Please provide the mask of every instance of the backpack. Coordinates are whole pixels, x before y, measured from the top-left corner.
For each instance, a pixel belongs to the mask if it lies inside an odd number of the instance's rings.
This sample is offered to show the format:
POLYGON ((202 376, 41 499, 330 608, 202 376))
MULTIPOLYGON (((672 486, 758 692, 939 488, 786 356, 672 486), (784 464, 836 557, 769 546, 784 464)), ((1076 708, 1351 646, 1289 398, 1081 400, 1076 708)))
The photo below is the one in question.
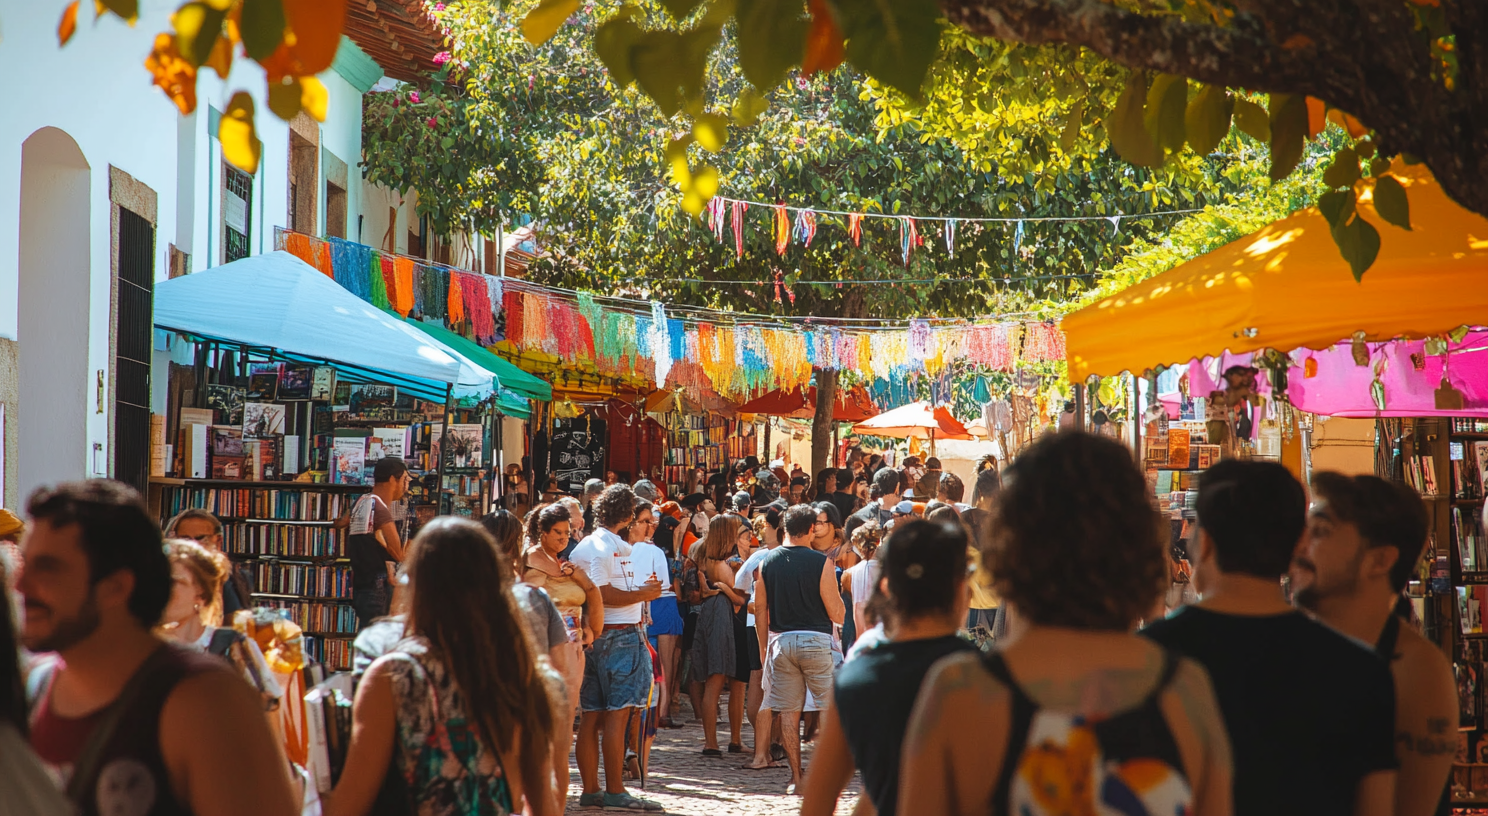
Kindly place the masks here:
POLYGON ((682 601, 690 605, 696 606, 702 603, 700 577, 696 562, 689 558, 684 561, 684 564, 681 592, 682 601))

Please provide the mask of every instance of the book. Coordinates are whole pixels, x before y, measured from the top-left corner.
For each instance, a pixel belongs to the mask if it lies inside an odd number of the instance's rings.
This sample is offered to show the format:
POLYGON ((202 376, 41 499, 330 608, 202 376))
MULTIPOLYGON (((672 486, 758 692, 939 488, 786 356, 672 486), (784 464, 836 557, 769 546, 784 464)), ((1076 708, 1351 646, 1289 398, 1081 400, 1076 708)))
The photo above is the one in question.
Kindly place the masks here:
POLYGON ((209 426, 215 424, 212 410, 204 408, 190 408, 182 407, 180 410, 179 425, 183 427, 187 425, 194 424, 209 426))
POLYGON ((286 410, 285 406, 272 403, 250 402, 245 404, 243 423, 243 434, 245 438, 264 438, 285 433, 285 420, 286 410))
POLYGON ((279 442, 280 436, 243 440, 246 477, 256 481, 266 481, 277 480, 279 473, 279 442))
POLYGON ((337 379, 334 385, 332 399, 332 411, 346 411, 350 410, 350 405, 351 383, 342 381, 337 379))
POLYGON ((348 404, 350 412, 354 414, 360 414, 370 409, 385 408, 392 408, 396 398, 396 389, 392 386, 373 383, 357 383, 350 387, 348 404))
POLYGON ((160 414, 151 414, 150 423, 150 437, 151 441, 149 473, 150 477, 166 477, 170 459, 170 446, 166 443, 167 438, 165 416, 160 414))
POLYGON ((182 473, 185 478, 207 478, 210 471, 209 424, 193 423, 181 427, 181 443, 183 452, 182 473))
POLYGON ((336 379, 334 368, 327 366, 320 366, 313 369, 309 399, 316 401, 330 401, 334 393, 336 379))
POLYGON ((256 364, 251 367, 246 397, 251 400, 270 401, 277 398, 277 392, 280 378, 281 368, 278 364, 256 364))
POLYGON ((331 473, 333 482, 339 484, 365 484, 364 471, 366 444, 366 437, 337 437, 333 439, 331 454, 331 473))
POLYGON ((1188 468, 1190 460, 1190 435, 1188 430, 1176 428, 1170 428, 1168 436, 1168 468, 1188 468))
POLYGON ((394 427, 390 428, 372 428, 372 435, 366 438, 366 451, 364 463, 365 476, 368 483, 372 481, 372 472, 377 462, 386 457, 404 458, 404 444, 408 429, 404 427, 394 427))
POLYGON ((313 370, 310 366, 292 365, 286 365, 280 374, 276 399, 283 400, 305 400, 310 398, 312 383, 313 370))
POLYGON ((300 446, 300 437, 296 435, 285 435, 283 439, 280 474, 291 475, 299 473, 300 469, 300 460, 299 456, 300 446))
POLYGON ((448 439, 443 438, 443 426, 433 426, 431 436, 431 457, 429 468, 436 469, 442 456, 448 456, 445 460, 446 465, 460 468, 470 467, 477 468, 481 466, 483 447, 483 426, 479 424, 451 424, 448 429, 449 435, 448 439))
POLYGON ((215 479, 247 479, 245 467, 245 453, 243 435, 241 428, 222 425, 210 427, 211 477, 215 479))
POLYGON ((242 425, 243 409, 246 397, 247 390, 228 385, 207 384, 204 389, 207 407, 216 412, 215 423, 223 425, 242 425))

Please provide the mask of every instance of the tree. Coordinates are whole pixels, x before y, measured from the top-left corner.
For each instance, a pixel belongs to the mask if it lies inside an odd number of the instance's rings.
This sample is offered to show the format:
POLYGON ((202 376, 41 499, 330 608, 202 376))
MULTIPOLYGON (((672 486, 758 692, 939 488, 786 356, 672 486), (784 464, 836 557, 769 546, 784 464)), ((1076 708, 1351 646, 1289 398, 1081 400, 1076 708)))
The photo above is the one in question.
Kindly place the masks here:
MULTIPOLYGON (((489 185, 536 217, 539 234, 555 251, 529 271, 535 279, 558 285, 745 312, 830 318, 976 315, 1030 307, 1078 293, 1134 239, 1154 236, 1178 217, 1095 223, 962 224, 949 251, 939 222, 917 224, 927 243, 904 256, 901 237, 908 224, 868 220, 860 243, 852 241, 845 218, 820 213, 810 245, 792 238, 777 250, 772 208, 749 207, 740 243, 735 244, 730 212, 720 238, 681 205, 701 180, 734 198, 844 211, 1010 218, 1151 212, 1218 202, 1242 185, 1224 175, 1229 157, 1188 157, 1161 169, 1134 169, 1107 153, 1080 156, 1046 170, 1012 173, 921 131, 915 123, 887 121, 863 82, 845 68, 782 84, 756 98, 730 48, 720 50, 706 66, 706 98, 736 101, 729 111, 695 107, 692 129, 681 129, 652 98, 617 81, 590 47, 597 26, 616 12, 614 3, 596 3, 580 10, 537 47, 490 2, 465 2, 438 13, 452 34, 456 82, 436 87, 413 100, 406 92, 368 97, 365 140, 368 177, 420 192, 420 206, 436 222, 491 232, 512 213, 471 192, 489 185), (672 184, 658 170, 671 168, 672 184)), ((630 20, 664 19, 660 5, 629 6, 630 20)), ((829 423, 817 423, 817 467, 825 466, 829 423)), ((821 400, 832 400, 832 377, 819 376, 821 400)), ((1012 138, 1030 134, 1009 127, 1012 138)))

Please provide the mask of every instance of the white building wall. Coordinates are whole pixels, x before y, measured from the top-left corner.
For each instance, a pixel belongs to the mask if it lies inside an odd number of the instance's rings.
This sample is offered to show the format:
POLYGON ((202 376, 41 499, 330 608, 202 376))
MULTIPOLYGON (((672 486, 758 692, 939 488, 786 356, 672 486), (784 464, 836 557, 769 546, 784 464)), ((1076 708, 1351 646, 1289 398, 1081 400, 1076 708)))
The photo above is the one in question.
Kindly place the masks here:
MULTIPOLYGON (((111 14, 94 24, 89 6, 70 43, 59 48, 55 32, 62 7, 46 3, 10 4, 3 15, 5 41, 0 50, 0 75, 16 79, 7 88, 5 114, 0 116, 0 346, 0 402, 5 402, 5 468, 0 473, 0 506, 16 507, 34 485, 59 479, 108 475, 112 418, 109 393, 98 408, 97 380, 112 384, 113 234, 109 167, 117 167, 156 194, 155 226, 154 278, 167 279, 171 243, 190 256, 190 269, 202 270, 222 263, 222 151, 212 124, 236 90, 247 90, 255 100, 257 130, 264 149, 253 185, 250 254, 274 250, 273 227, 287 224, 289 127, 268 109, 264 73, 254 62, 239 58, 225 82, 208 68, 198 75, 196 113, 183 117, 142 66, 157 33, 167 29, 176 0, 141 0, 139 21, 133 28, 111 14), (43 128, 55 128, 75 143, 87 168, 87 222, 61 225, 55 218, 25 219, 22 212, 22 145, 43 128), (87 280, 64 281, 42 305, 59 313, 45 315, 51 338, 36 330, 42 347, 27 358, 27 338, 21 336, 22 284, 22 224, 28 225, 26 253, 55 246, 59 276, 71 268, 87 280), (23 370, 29 383, 42 376, 60 380, 40 390, 68 404, 62 413, 29 399, 21 383, 23 370), (18 446, 17 440, 29 437, 45 444, 18 446), (87 358, 56 363, 57 355, 87 358), (44 411, 67 419, 53 423, 44 411)), ((329 93, 327 122, 318 126, 320 145, 347 164, 347 237, 355 241, 364 192, 360 169, 362 94, 332 69, 319 76, 329 93)), ((165 368, 158 364, 153 371, 152 398, 156 412, 164 409, 165 368)), ((319 179, 318 224, 324 226, 325 180, 319 179)), ((28 293, 47 282, 28 278, 28 293)), ((363 240, 376 242, 364 228, 363 240)))

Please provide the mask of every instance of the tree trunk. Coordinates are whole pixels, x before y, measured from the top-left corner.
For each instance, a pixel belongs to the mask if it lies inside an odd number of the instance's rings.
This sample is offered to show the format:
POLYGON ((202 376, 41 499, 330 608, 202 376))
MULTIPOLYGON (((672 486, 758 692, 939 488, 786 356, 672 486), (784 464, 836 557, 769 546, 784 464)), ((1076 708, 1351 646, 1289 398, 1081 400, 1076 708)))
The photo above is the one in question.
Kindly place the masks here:
POLYGON ((812 451, 811 474, 814 480, 815 475, 829 466, 833 445, 833 410, 836 397, 838 374, 836 370, 821 369, 815 372, 817 395, 812 427, 812 451))
POLYGON ((1409 153, 1422 159, 1449 197, 1474 213, 1488 212, 1488 81, 1488 4, 1479 0, 1440 0, 1438 12, 1452 35, 1457 64, 1452 87, 1445 85, 1429 36, 1417 28, 1410 3, 1400 0, 1238 0, 1234 20, 1222 27, 1170 14, 1148 15, 1102 0, 940 0, 947 17, 974 34, 1030 44, 1063 43, 1086 48, 1122 66, 1179 75, 1207 83, 1254 91, 1310 95, 1350 114, 1377 132, 1376 141, 1386 154, 1409 153))

